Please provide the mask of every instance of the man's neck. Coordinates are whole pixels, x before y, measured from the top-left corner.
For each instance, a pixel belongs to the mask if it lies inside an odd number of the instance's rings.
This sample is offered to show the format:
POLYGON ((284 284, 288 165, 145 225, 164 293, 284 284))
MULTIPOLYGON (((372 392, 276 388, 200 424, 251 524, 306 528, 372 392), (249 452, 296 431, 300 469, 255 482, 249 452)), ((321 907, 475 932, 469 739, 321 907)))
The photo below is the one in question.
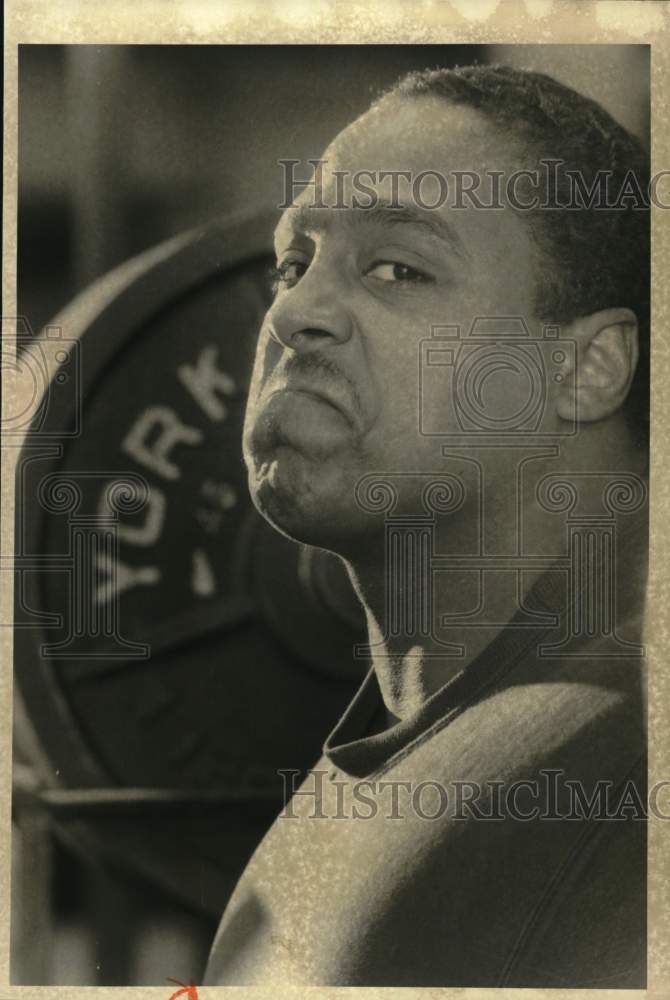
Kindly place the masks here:
MULTIPOLYGON (((524 524, 524 551, 541 556, 534 567, 517 574, 514 570, 489 572, 454 568, 459 561, 442 557, 441 571, 427 573, 420 559, 405 559, 404 566, 415 566, 413 574, 401 573, 395 581, 388 565, 388 553, 384 539, 378 537, 372 548, 344 560, 366 614, 372 661, 388 715, 388 724, 411 717, 436 692, 477 658, 503 631, 520 608, 531 589, 555 559, 565 554, 566 528, 563 517, 549 516, 537 503, 533 484, 523 498, 524 524), (413 608, 413 615, 401 620, 401 627, 389 627, 390 608, 413 608), (421 598, 427 601, 429 628, 419 629, 421 598)), ((562 467, 578 477, 582 501, 598 510, 603 487, 601 474, 622 467, 644 478, 644 459, 628 448, 624 431, 615 439, 596 425, 590 432, 592 446, 563 455, 562 467)), ((502 497, 490 515, 498 552, 517 552, 516 525, 502 497)), ((447 551, 450 538, 455 541, 454 553, 459 553, 459 526, 456 522, 445 523, 446 533, 437 541, 437 552, 447 551)), ((646 519, 646 510, 640 510, 635 518, 646 519)), ((562 471, 548 464, 548 471, 562 471)), ((597 576, 599 566, 590 567, 597 576)))
MULTIPOLYGON (((356 586, 365 606, 372 661, 387 712, 387 724, 392 725, 415 714, 427 700, 478 657, 500 634, 518 610, 518 593, 515 579, 512 585, 489 590, 486 619, 492 623, 473 627, 462 623, 449 626, 426 636, 390 636, 385 634, 385 620, 386 599, 381 599, 374 581, 367 582, 359 573, 355 575, 356 586)), ((458 575, 437 574, 434 591, 435 616, 476 605, 481 595, 476 592, 480 582, 479 574, 471 572, 458 575)), ((542 571, 523 574, 524 593, 530 589, 542 571)), ((417 589, 426 582, 417 580, 417 589)))

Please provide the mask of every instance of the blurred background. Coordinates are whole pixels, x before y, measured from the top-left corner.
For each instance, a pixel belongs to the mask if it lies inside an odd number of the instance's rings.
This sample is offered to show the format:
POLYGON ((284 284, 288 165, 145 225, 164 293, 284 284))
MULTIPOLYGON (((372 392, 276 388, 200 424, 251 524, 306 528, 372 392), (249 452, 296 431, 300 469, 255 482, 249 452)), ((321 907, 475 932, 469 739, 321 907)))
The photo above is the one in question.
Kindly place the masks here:
MULTIPOLYGON (((649 142, 649 62, 647 46, 85 46, 23 45, 19 51, 18 307, 35 333, 82 289, 128 258, 184 230, 230 213, 278 205, 282 198, 282 174, 277 160, 317 158, 334 135, 367 107, 376 93, 408 70, 481 62, 505 62, 547 72, 600 101, 618 120, 649 142)), ((124 869, 82 856, 30 794, 33 779, 29 754, 16 757, 17 785, 14 814, 13 859, 12 982, 20 984, 164 984, 168 975, 185 982, 200 978, 217 919, 124 869)))
POLYGON ((23 45, 19 51, 19 123, 18 280, 19 310, 36 330, 78 291, 124 259, 178 232, 222 214, 282 201, 280 158, 317 158, 335 134, 368 106, 375 94, 409 70, 481 62, 505 62, 547 72, 598 100, 623 124, 645 138, 649 127, 648 46, 326 46, 75 46, 23 45))

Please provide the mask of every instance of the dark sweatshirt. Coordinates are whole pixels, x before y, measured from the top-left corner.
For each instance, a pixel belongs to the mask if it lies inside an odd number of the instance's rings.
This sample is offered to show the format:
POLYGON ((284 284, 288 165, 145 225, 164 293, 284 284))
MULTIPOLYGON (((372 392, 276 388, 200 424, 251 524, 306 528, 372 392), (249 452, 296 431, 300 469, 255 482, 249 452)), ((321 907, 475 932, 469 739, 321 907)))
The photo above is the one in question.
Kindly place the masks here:
MULTIPOLYGON (((352 704, 325 744, 323 755, 259 846, 228 904, 212 949, 205 982, 212 984, 270 984, 513 987, 644 987, 646 978, 646 829, 645 744, 641 658, 632 646, 628 655, 602 656, 606 646, 596 638, 584 642, 577 656, 560 656, 550 649, 564 629, 564 618, 555 628, 516 628, 514 619, 475 661, 427 700, 415 716, 381 732, 383 705, 374 670, 369 673, 352 704)), ((550 570, 534 586, 527 603, 539 611, 566 607, 565 574, 550 570)), ((639 586, 619 600, 619 635, 632 642, 640 639, 639 586)))

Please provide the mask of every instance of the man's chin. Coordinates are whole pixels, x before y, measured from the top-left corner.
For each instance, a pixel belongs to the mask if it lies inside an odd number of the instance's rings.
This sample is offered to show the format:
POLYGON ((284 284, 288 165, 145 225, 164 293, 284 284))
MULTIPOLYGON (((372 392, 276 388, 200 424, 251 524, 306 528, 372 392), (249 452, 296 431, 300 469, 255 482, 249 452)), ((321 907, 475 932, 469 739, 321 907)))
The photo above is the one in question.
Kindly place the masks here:
POLYGON ((354 497, 354 484, 347 490, 341 468, 329 469, 324 467, 324 463, 311 461, 294 449, 283 447, 274 452, 272 459, 259 464, 250 475, 250 490, 253 501, 260 513, 279 531, 295 541, 338 551, 337 545, 355 530, 356 512, 354 497))

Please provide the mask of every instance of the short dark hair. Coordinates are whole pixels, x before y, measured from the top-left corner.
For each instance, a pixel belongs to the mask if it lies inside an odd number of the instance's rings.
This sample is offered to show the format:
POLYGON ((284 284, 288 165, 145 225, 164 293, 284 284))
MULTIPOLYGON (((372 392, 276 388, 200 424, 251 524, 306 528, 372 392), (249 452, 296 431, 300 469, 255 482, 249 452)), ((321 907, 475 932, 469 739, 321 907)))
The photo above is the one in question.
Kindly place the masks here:
MULTIPOLYGON (((616 122, 600 105, 544 74, 500 65, 475 65, 448 69, 431 69, 406 75, 381 97, 391 94, 409 99, 430 95, 476 109, 516 143, 522 153, 530 153, 539 160, 553 158, 565 161, 556 173, 556 190, 543 193, 551 203, 565 204, 570 192, 569 171, 578 171, 589 188, 605 170, 609 171, 609 190, 618 194, 631 171, 646 199, 650 176, 649 157, 642 143, 616 122)), ((616 306, 628 307, 635 313, 639 323, 640 359, 626 408, 634 427, 647 438, 649 409, 650 213, 648 204, 635 206, 632 199, 624 199, 614 208, 598 208, 585 204, 576 210, 528 211, 532 233, 549 264, 540 275, 536 291, 537 316, 546 322, 567 323, 578 317, 616 306)))

